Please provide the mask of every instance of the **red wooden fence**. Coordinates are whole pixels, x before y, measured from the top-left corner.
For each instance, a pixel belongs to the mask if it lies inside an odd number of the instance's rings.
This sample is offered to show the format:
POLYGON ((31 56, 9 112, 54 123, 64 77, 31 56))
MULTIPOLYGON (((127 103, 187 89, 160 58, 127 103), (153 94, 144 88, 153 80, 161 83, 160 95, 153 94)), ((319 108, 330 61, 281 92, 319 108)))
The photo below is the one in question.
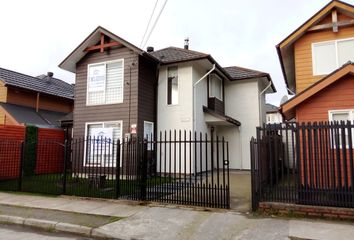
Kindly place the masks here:
POLYGON ((14 178, 19 176, 19 172, 21 152, 21 144, 25 137, 25 126, 0 125, 0 179, 14 178))
POLYGON ((64 131, 60 129, 52 129, 38 128, 38 139, 37 152, 36 167, 35 172, 36 174, 55 173, 59 173, 63 172, 64 147, 64 143, 65 139, 64 131))
MULTIPOLYGON (((63 160, 65 135, 63 130, 59 129, 54 129, 38 128, 38 136, 36 157, 37 155, 36 162, 35 173, 38 174, 59 173, 63 171, 63 160)), ((0 179, 18 178, 20 172, 21 150, 21 143, 25 141, 25 136, 26 128, 23 126, 0 125, 0 179)))

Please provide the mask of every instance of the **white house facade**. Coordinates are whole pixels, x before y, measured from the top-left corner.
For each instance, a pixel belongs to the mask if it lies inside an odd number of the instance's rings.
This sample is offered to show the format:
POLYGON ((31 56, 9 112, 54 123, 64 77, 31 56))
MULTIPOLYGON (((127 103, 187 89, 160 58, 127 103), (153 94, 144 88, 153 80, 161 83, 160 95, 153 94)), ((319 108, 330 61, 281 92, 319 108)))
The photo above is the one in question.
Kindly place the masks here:
MULTIPOLYGON (((171 47, 149 53, 162 61, 159 71, 157 90, 157 135, 165 131, 173 137, 175 129, 177 136, 182 130, 182 136, 186 130, 188 136, 190 130, 194 134, 211 137, 223 137, 229 143, 229 168, 234 169, 250 170, 249 140, 256 134, 256 127, 266 123, 265 94, 276 92, 269 74, 253 70, 237 67, 222 68, 210 55, 184 49, 171 47)), ((194 171, 186 166, 187 170, 194 171)))

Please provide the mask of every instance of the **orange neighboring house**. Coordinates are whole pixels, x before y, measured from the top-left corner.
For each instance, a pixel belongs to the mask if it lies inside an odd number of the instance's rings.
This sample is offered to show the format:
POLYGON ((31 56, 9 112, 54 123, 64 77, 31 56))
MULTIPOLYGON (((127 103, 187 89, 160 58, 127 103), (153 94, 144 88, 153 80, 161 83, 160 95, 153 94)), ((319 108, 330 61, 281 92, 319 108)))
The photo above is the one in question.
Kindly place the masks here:
POLYGON ((296 119, 297 122, 312 122, 342 120, 354 121, 354 62, 354 19, 354 6, 340 1, 331 1, 307 21, 276 46, 285 80, 289 93, 295 93, 294 97, 281 105, 281 112, 286 120, 296 119))
POLYGON ((41 75, 37 77, 34 77, 6 69, 0 68, 0 124, 11 125, 33 125, 46 128, 59 128, 61 125, 61 119, 67 123, 72 115, 74 100, 74 88, 72 85, 53 77, 53 73, 50 72, 46 75, 41 75))

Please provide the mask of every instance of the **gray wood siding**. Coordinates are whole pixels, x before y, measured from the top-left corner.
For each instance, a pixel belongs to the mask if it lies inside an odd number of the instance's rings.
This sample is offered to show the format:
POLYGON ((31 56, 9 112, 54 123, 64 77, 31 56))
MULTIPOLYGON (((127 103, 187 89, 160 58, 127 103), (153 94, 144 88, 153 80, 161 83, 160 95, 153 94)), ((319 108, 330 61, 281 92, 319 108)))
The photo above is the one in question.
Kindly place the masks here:
POLYGON ((156 82, 157 84, 156 68, 156 64, 150 62, 142 57, 139 57, 139 82, 138 87, 139 91, 138 102, 138 133, 143 134, 144 121, 154 122, 154 129, 156 132, 156 111, 157 107, 156 103, 157 89, 156 82))
POLYGON ((123 135, 129 132, 130 124, 134 123, 137 123, 138 113, 138 54, 125 47, 122 48, 111 49, 102 53, 100 52, 92 52, 87 54, 81 61, 77 63, 76 70, 75 100, 74 111, 74 137, 83 137, 85 133, 85 122, 92 122, 123 120, 123 135), (88 64, 96 63, 124 58, 124 92, 123 103, 117 104, 112 104, 93 106, 86 106, 87 76, 87 68, 88 64), (130 123, 129 122, 129 107, 130 109, 130 123))

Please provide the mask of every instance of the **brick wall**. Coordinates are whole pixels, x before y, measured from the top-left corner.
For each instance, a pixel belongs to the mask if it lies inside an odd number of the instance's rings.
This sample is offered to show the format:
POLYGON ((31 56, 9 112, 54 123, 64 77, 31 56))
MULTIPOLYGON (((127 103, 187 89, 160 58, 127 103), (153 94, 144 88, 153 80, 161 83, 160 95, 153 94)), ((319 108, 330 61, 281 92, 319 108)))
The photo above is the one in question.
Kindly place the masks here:
POLYGON ((266 213, 288 215, 308 217, 334 218, 349 220, 354 220, 354 209, 347 208, 327 207, 320 206, 302 205, 291 204, 267 202, 262 202, 258 205, 261 212, 266 213))

